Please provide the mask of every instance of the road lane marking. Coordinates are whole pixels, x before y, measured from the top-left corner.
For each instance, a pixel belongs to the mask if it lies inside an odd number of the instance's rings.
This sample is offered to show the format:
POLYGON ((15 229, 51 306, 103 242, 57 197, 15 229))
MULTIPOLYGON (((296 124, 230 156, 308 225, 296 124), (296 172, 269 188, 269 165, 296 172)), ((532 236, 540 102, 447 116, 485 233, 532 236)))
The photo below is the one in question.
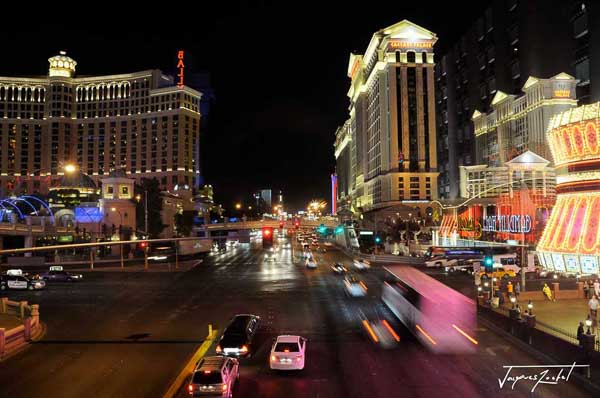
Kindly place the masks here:
POLYGON ((187 377, 188 377, 194 369, 197 363, 206 353, 215 340, 218 333, 217 329, 213 331, 212 335, 208 336, 198 349, 192 356, 175 379, 163 396, 163 398, 173 398, 177 393, 187 377))

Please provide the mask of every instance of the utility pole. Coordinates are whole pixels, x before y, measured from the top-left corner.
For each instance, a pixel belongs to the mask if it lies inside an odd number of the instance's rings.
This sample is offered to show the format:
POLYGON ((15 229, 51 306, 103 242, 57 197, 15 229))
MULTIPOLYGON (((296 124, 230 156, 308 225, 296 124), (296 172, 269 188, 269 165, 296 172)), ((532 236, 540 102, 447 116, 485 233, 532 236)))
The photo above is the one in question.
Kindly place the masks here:
MULTIPOLYGON (((145 220, 145 239, 148 239, 148 203, 147 196, 148 192, 146 189, 144 192, 144 198, 145 220)), ((144 270, 148 272, 148 248, 149 250, 148 242, 146 242, 146 246, 144 248, 144 270)))

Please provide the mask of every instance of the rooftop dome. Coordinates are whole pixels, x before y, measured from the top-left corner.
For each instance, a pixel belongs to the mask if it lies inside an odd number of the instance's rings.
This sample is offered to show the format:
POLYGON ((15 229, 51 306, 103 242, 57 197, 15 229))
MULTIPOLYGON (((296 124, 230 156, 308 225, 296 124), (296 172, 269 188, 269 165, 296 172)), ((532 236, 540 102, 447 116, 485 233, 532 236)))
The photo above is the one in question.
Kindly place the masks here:
POLYGON ((66 52, 60 50, 60 54, 52 57, 48 59, 49 63, 49 76, 72 77, 74 76, 77 63, 76 61, 66 55, 66 52))
POLYGON ((57 189, 78 189, 76 188, 85 189, 97 189, 96 185, 92 179, 87 175, 80 171, 76 171, 78 172, 68 173, 64 175, 58 180, 54 183, 52 188, 57 189))
POLYGON ((117 168, 110 172, 109 175, 110 178, 129 178, 126 173, 124 169, 120 168, 117 168))

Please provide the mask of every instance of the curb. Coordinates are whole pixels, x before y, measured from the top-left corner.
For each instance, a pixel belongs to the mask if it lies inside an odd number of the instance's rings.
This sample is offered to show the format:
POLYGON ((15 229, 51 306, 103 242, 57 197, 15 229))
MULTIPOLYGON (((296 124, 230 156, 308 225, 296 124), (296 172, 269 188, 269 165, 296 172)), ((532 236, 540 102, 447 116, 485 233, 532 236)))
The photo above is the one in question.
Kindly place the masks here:
MULTIPOLYGON (((493 331, 512 344, 516 346, 523 351, 534 357, 537 360, 551 364, 558 364, 555 360, 551 358, 527 344, 481 316, 476 318, 489 329, 493 331)), ((574 373, 572 376, 575 384, 587 391, 594 393, 595 396, 600 396, 600 386, 580 374, 574 373)))
POLYGON ((213 330, 207 337, 197 350, 192 355, 185 365, 170 385, 166 392, 163 394, 163 398, 174 398, 180 390, 185 380, 192 372, 197 362, 205 356, 207 351, 212 345, 218 334, 218 330, 213 330))

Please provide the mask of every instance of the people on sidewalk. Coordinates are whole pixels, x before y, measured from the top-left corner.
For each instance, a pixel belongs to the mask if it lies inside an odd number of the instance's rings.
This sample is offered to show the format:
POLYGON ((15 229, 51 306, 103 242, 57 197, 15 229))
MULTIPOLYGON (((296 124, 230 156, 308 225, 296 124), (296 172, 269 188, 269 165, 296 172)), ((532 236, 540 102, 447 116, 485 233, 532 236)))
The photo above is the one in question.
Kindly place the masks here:
POLYGON ((513 294, 513 286, 511 281, 510 280, 507 284, 507 289, 508 297, 511 297, 513 294))
POLYGON ((589 314, 591 319, 594 325, 597 321, 597 314, 600 303, 596 295, 594 294, 592 298, 593 299, 590 299, 588 303, 589 309, 589 314))
POLYGON ((590 299, 589 294, 590 288, 589 290, 588 282, 584 281, 583 286, 583 290, 584 296, 586 299, 590 299))
POLYGON ((542 290, 544 294, 545 297, 550 301, 555 301, 555 300, 552 295, 552 292, 547 283, 544 283, 543 289, 542 290))
POLYGON ((520 288, 520 283, 517 281, 514 287, 514 291, 516 299, 519 300, 520 293, 521 287, 520 288))
POLYGON ((600 295, 600 282, 597 278, 594 283, 594 292, 597 297, 599 297, 600 295))
POLYGON ((582 321, 581 322, 580 320, 579 325, 577 331, 577 339, 579 343, 579 346, 582 347, 583 345, 584 324, 582 321))

